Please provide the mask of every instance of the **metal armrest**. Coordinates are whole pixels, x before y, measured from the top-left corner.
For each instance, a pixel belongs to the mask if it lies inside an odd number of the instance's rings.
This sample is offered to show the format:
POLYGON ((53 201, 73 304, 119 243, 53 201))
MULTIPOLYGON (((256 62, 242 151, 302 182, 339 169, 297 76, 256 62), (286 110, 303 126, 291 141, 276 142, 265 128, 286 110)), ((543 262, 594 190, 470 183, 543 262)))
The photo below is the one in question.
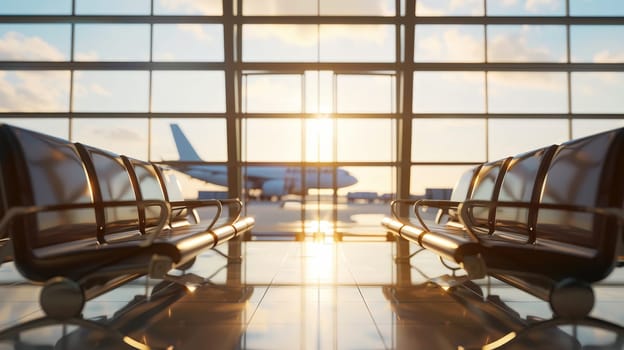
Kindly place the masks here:
POLYGON ((410 199, 396 199, 391 202, 391 213, 394 218, 403 223, 405 223, 399 213, 396 212, 398 204, 405 204, 412 205, 418 200, 410 199))
POLYGON ((224 199, 220 200, 212 199, 207 199, 203 200, 190 200, 174 201, 170 203, 173 210, 186 208, 189 209, 193 209, 202 207, 217 206, 217 211, 210 224, 206 228, 206 230, 210 230, 216 223, 220 217, 222 212, 223 204, 236 204, 237 208, 236 211, 236 215, 230 217, 230 219, 226 224, 231 224, 240 218, 241 213, 243 205, 239 199, 224 199))
POLYGON ((202 207, 216 206, 217 210, 212 220, 205 230, 208 231, 213 227, 220 217, 222 210, 222 205, 221 201, 217 200, 209 199, 204 200, 188 200, 171 202, 172 210, 181 209, 185 208, 188 209, 194 209, 202 207))
MULTIPOLYGON (((555 204, 541 203, 537 205, 533 203, 526 202, 504 201, 496 202, 484 200, 468 200, 463 202, 459 205, 460 219, 471 236, 480 242, 478 235, 474 230, 474 219, 472 213, 472 209, 476 207, 499 208, 527 208, 535 207, 538 209, 544 209, 559 210, 563 211, 588 213, 616 218, 620 223, 624 223, 624 209, 608 207, 604 208, 562 204, 555 204)), ((531 240, 535 241, 535 227, 529 227, 529 231, 531 236, 531 240)))
POLYGON ((15 218, 26 215, 44 212, 63 211, 77 209, 94 209, 98 206, 109 207, 134 206, 140 204, 145 207, 154 206, 161 207, 158 224, 153 231, 145 235, 145 239, 140 245, 147 246, 151 245, 155 238, 162 230, 168 222, 170 213, 170 206, 167 202, 159 200, 144 200, 142 201, 107 201, 96 203, 76 203, 42 206, 22 206, 12 207, 7 210, 0 222, 0 238, 5 238, 9 236, 8 231, 8 226, 15 218))
POLYGON ((426 206, 429 207, 434 207, 443 210, 447 213, 449 209, 458 207, 460 202, 447 200, 436 200, 422 199, 414 202, 414 212, 417 218, 421 225, 421 228, 426 231, 430 231, 428 227, 425 223, 422 217, 421 217, 419 208, 426 206))

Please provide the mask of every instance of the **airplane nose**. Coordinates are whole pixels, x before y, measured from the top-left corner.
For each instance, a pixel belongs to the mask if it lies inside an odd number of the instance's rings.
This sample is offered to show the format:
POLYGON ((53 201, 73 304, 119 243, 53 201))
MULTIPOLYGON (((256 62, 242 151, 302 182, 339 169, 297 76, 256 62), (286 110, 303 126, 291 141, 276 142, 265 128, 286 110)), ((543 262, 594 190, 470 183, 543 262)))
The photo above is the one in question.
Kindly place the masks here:
POLYGON ((357 178, 353 177, 355 176, 349 175, 347 180, 348 184, 347 186, 350 186, 356 184, 358 182, 357 178))

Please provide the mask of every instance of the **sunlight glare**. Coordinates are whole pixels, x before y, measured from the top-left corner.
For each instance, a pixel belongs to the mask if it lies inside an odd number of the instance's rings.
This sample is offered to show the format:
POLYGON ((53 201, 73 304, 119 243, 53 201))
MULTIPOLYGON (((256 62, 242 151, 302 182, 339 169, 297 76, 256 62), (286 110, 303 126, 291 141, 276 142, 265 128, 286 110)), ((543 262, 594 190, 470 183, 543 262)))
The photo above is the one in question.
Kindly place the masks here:
POLYGON ((333 128, 334 121, 325 114, 320 114, 314 119, 306 120, 305 126, 306 138, 306 161, 313 161, 320 162, 333 160, 333 146, 334 126, 333 128))
POLYGON ((334 232, 332 225, 329 221, 325 220, 313 220, 308 222, 305 226, 305 234, 311 234, 320 233, 326 236, 331 236, 334 232))
POLYGON ((335 244, 325 242, 307 241, 305 244, 305 254, 308 258, 306 261, 306 271, 305 275, 307 281, 324 282, 330 282, 335 277, 336 259, 335 244))

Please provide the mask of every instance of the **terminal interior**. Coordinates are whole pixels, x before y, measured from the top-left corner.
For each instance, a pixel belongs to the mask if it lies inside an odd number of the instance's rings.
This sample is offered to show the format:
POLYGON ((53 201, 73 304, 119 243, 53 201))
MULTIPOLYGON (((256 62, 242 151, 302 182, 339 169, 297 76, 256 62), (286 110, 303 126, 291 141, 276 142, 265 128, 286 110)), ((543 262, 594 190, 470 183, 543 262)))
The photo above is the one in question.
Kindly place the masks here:
MULTIPOLYGON (((0 4, 0 122, 159 164, 180 187, 179 195, 186 200, 240 198, 244 203, 241 215, 255 219, 252 231, 199 254, 190 269, 173 273, 202 276, 202 284, 187 286, 143 276, 86 302, 82 317, 106 324, 114 333, 59 323, 40 327, 0 341, 1 349, 471 349, 520 334, 528 325, 554 316, 548 302, 491 276, 465 281, 465 270, 412 242, 391 234, 380 222, 392 215, 390 201, 397 199, 448 200, 461 174, 479 164, 624 126, 624 3, 612 0, 443 0, 143 0, 129 1, 71 0, 7 0, 0 4)), ((597 327, 564 325, 531 332, 510 343, 509 349, 622 349, 624 336, 597 327)), ((11 260, 0 264, 0 331, 42 316, 39 296, 43 285, 26 280, 11 260)), ((624 269, 616 268, 604 279, 592 285, 596 301, 589 316, 624 327, 624 269)), ((438 211, 431 207, 422 214, 433 221, 438 211)))

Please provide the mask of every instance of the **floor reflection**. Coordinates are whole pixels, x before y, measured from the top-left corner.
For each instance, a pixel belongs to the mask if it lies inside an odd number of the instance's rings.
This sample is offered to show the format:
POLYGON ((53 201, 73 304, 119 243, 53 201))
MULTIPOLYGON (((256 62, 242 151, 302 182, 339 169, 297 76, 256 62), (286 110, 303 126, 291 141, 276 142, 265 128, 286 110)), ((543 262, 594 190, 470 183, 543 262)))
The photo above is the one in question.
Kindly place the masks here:
MULTIPOLYGON (((0 343, 0 349, 129 349, 144 346, 160 349, 451 349, 484 345, 513 331, 519 332, 535 317, 549 317, 548 306, 540 300, 497 282, 488 287, 483 280, 454 287, 440 278, 442 286, 430 282, 424 276, 440 276, 449 273, 433 255, 419 254, 408 264, 395 256, 399 250, 394 242, 339 242, 309 239, 301 242, 234 242, 222 248, 228 255, 243 255, 240 263, 227 263, 223 257, 213 252, 202 254, 187 273, 212 277, 192 291, 181 285, 165 281, 154 282, 146 288, 145 280, 138 280, 89 302, 84 317, 96 318, 112 331, 107 332, 71 327, 54 326, 31 331, 12 341, 0 343), (125 339, 115 334, 128 335, 125 339)), ((6 326, 39 316, 37 301, 38 287, 23 283, 9 264, 0 268, 2 307, 1 313, 6 326)), ((513 345, 511 349, 567 349, 589 344, 611 344, 614 335, 590 329, 577 330, 579 341, 571 335, 573 330, 563 327, 534 333, 513 345)), ((597 292, 598 301, 594 314, 620 324, 624 323, 624 276, 618 270, 597 292)))

